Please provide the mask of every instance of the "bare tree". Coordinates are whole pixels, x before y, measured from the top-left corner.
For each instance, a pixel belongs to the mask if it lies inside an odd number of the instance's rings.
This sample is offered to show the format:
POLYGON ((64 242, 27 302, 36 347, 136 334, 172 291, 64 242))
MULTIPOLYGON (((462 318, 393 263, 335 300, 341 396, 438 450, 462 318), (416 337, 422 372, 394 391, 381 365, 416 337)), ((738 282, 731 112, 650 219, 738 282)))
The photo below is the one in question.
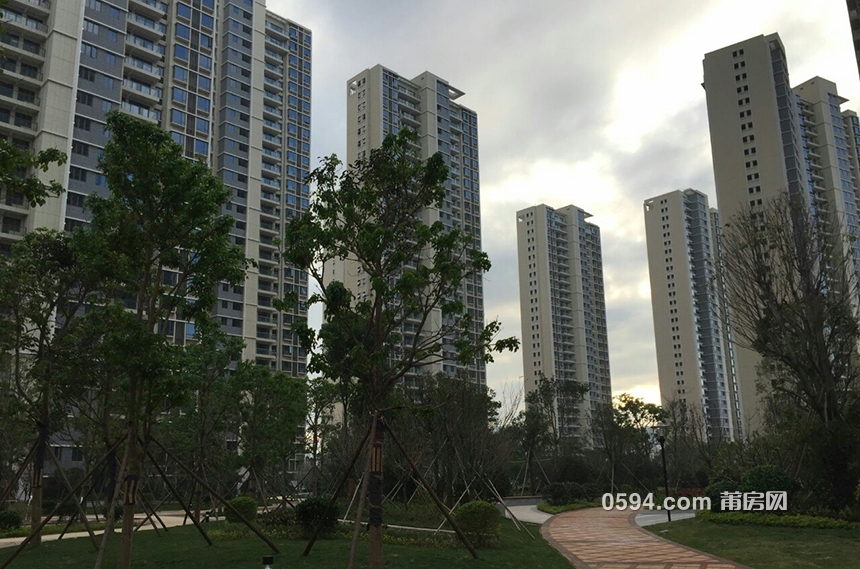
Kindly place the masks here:
POLYGON ((857 390, 858 376, 858 340, 860 336, 858 313, 857 259, 853 251, 856 235, 845 239, 837 216, 786 193, 757 209, 742 213, 729 221, 723 239, 723 257, 726 287, 736 338, 763 357, 761 385, 798 409, 809 411, 817 420, 818 462, 829 482, 833 505, 846 505, 857 482, 856 466, 851 467, 858 448, 860 394, 857 390))

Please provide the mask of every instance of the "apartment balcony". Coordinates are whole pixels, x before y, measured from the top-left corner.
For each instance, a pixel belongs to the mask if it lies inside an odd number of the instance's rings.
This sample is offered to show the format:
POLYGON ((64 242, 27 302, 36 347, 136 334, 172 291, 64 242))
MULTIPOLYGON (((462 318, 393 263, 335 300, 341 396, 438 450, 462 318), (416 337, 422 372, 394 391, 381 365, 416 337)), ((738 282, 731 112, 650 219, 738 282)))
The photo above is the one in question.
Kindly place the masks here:
POLYGON ((272 150, 268 148, 262 147, 262 154, 267 157, 280 161, 282 158, 282 152, 278 150, 272 150))
POLYGON ((258 311, 257 322, 269 325, 278 325, 278 318, 277 314, 268 312, 258 311))
POLYGON ((15 88, 0 87, 0 101, 2 101, 4 108, 12 110, 23 110, 30 114, 36 114, 40 109, 40 98, 33 93, 15 88))
POLYGON ((17 35, 3 34, 0 38, 5 54, 17 56, 15 58, 25 62, 40 65, 44 63, 45 59, 45 49, 42 44, 42 40, 38 42, 34 42, 28 39, 19 37, 17 35))
POLYGON ((138 36, 130 34, 126 36, 126 44, 128 53, 151 63, 157 63, 161 61, 165 55, 166 49, 164 45, 138 36))
POLYGON ((43 72, 26 70, 17 65, 15 70, 7 69, 3 69, 2 73, 3 81, 16 85, 21 85, 35 90, 39 90, 43 84, 43 72))
POLYGON ((273 64, 265 62, 264 67, 265 71, 274 74, 278 78, 283 78, 283 67, 273 64))
MULTIPOLYGON (((278 39, 272 35, 266 34, 265 39, 266 37, 267 49, 271 49, 271 50, 276 53, 281 50, 285 53, 290 49, 287 42, 278 39)), ((283 59, 283 56, 280 57, 283 59)))
POLYGON ((415 128, 419 128, 420 124, 419 119, 415 117, 408 113, 401 113, 400 116, 400 120, 402 123, 415 128))
POLYGON ((264 96, 266 99, 274 101, 281 105, 283 104, 283 96, 277 93, 273 93, 267 90, 264 90, 264 96))
MULTIPOLYGON (((261 215, 268 217, 267 221, 272 222, 277 222, 280 217, 280 208, 274 208, 265 204, 261 204, 261 215)), ((275 201, 279 201, 276 196, 272 198, 275 201)))
POLYGON ((265 132, 263 134, 263 142, 281 147, 283 143, 281 136, 269 134, 265 132))
MULTIPOLYGON (((279 91, 283 91, 283 81, 264 76, 264 82, 267 84, 277 88, 279 91)), ((281 100, 282 103, 282 97, 281 100)))
MULTIPOLYGON (((419 105, 421 101, 419 95, 415 92, 410 89, 402 88, 397 91, 399 99, 409 101, 415 105, 419 105)), ((417 106, 413 107, 417 110, 418 108, 417 106)))
POLYGON ((17 114, 13 117, 10 113, 0 111, 0 132, 7 132, 18 138, 22 137, 30 141, 34 137, 37 130, 37 122, 35 117, 17 114))
POLYGON ((6 212, 10 214, 14 214, 16 216, 26 216, 29 212, 29 204, 24 199, 23 195, 7 195, 5 199, 0 202, 0 213, 6 212))
POLYGON ((129 0, 129 8, 149 18, 157 21, 166 15, 168 8, 168 4, 158 0, 129 0))
POLYGON ((273 60, 278 63, 283 63, 284 58, 286 53, 281 53, 273 49, 266 47, 264 51, 265 57, 269 60, 273 60))
POLYGON ((257 343, 256 348, 256 354, 259 356, 274 357, 277 353, 277 347, 269 344, 257 343))
POLYGON ((126 112, 139 117, 156 123, 160 122, 162 114, 160 110, 148 108, 132 102, 123 100, 121 106, 122 110, 126 112))
POLYGON ((281 133, 283 130, 282 124, 280 122, 274 121, 267 119, 263 119, 264 135, 268 129, 268 131, 277 133, 281 133))
POLYGON ((10 219, 10 218, 4 218, 4 222, 0 227, 0 237, 13 241, 21 241, 28 231, 22 223, 21 225, 6 223, 5 220, 10 219))
POLYGON ((160 81, 164 74, 164 68, 158 65, 154 65, 150 63, 133 57, 127 56, 125 59, 125 72, 132 75, 143 78, 144 81, 160 81))
POLYGON ((277 120, 283 117, 283 111, 279 108, 266 104, 264 104, 263 112, 264 110, 264 116, 267 116, 272 119, 277 120))
POLYGON ((22 37, 32 39, 40 42, 44 42, 47 36, 48 28, 42 19, 42 15, 28 10, 21 11, 21 12, 7 8, 0 9, 0 19, 2 19, 3 28, 6 33, 20 34, 22 37))
POLYGON ((133 12, 129 12, 126 21, 129 30, 146 38, 157 41, 163 38, 167 32, 167 26, 153 19, 133 12))
POLYGON ((5 3, 5 7, 25 14, 29 14, 42 19, 47 19, 50 14, 52 4, 51 0, 7 0, 5 3))
POLYGON ((280 204, 280 198, 279 194, 269 191, 262 189, 261 194, 261 199, 270 201, 276 203, 280 204))
POLYGON ((150 86, 127 78, 123 80, 123 87, 124 95, 129 95, 134 96, 154 105, 160 105, 163 99, 163 89, 150 86))

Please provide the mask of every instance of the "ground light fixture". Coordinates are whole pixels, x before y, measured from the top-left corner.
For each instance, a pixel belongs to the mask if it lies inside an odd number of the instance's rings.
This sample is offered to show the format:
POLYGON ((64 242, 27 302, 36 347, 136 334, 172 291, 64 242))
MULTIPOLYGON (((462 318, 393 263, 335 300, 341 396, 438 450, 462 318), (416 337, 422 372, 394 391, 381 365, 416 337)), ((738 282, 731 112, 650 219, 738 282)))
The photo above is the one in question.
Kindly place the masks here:
POLYGON ((263 569, 272 569, 272 567, 274 563, 274 557, 270 555, 266 556, 263 556, 262 562, 263 564, 263 569))

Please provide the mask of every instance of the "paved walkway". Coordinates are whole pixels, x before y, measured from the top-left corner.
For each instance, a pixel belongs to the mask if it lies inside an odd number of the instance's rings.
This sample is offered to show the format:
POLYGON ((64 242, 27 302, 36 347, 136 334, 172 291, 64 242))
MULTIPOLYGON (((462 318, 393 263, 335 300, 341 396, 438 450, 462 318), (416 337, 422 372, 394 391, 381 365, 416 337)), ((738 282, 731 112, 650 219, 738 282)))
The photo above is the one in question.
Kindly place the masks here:
POLYGON ((541 527, 541 534, 579 569, 749 569, 744 566, 667 541, 636 526, 630 512, 605 511, 600 507, 559 514, 541 527))
MULTIPOLYGON (((181 512, 159 512, 159 515, 168 528, 182 525, 184 514, 181 512)), ((4 538, 0 539, 0 548, 16 547, 27 538, 21 537, 16 537, 14 538, 4 538)), ((71 532, 66 534, 62 539, 88 537, 88 533, 85 530, 80 532, 71 532)), ((42 541, 54 541, 59 538, 59 534, 42 535, 42 541)), ((140 528, 141 531, 148 530, 152 530, 152 525, 148 523, 140 528)), ((121 520, 117 520, 116 532, 120 532, 121 520)), ((145 516, 137 514, 136 517, 137 522, 143 520, 145 516)), ((94 535, 101 535, 104 530, 95 530, 94 535)), ((163 529, 159 523, 159 530, 163 529)), ((190 519, 187 523, 191 525, 190 519)))
MULTIPOLYGON (((536 506, 523 505, 521 506, 509 506, 509 508, 519 521, 538 524, 542 524, 554 516, 538 510, 536 506)), ((509 512, 505 510, 505 517, 509 518, 511 517, 509 512)))

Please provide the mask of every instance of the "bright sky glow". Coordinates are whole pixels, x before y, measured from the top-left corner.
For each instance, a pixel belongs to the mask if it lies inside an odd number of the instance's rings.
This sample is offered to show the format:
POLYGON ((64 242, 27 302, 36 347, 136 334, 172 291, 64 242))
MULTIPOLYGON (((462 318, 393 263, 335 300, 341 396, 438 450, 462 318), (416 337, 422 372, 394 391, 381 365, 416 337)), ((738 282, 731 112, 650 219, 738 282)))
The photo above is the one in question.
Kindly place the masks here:
MULTIPOLYGON (((408 77, 429 69, 466 93, 459 101, 478 113, 483 241, 495 268, 486 276, 485 311, 488 318, 500 317, 505 335, 520 335, 516 270, 515 211, 541 202, 558 208, 572 203, 591 213, 602 233, 612 385, 615 393, 628 392, 654 403, 659 401, 642 208, 645 198, 688 186, 706 192, 715 206, 702 69, 703 54, 757 35, 779 32, 787 52, 792 86, 818 75, 834 81, 849 102, 842 108, 860 109, 860 87, 844 0, 676 0, 532 1, 498 0, 385 2, 381 0, 267 0, 270 9, 313 30, 313 156, 345 155, 346 79, 378 62, 408 77)), ((488 385, 499 393, 521 385, 522 363, 520 354, 499 356, 488 368, 488 385)))

